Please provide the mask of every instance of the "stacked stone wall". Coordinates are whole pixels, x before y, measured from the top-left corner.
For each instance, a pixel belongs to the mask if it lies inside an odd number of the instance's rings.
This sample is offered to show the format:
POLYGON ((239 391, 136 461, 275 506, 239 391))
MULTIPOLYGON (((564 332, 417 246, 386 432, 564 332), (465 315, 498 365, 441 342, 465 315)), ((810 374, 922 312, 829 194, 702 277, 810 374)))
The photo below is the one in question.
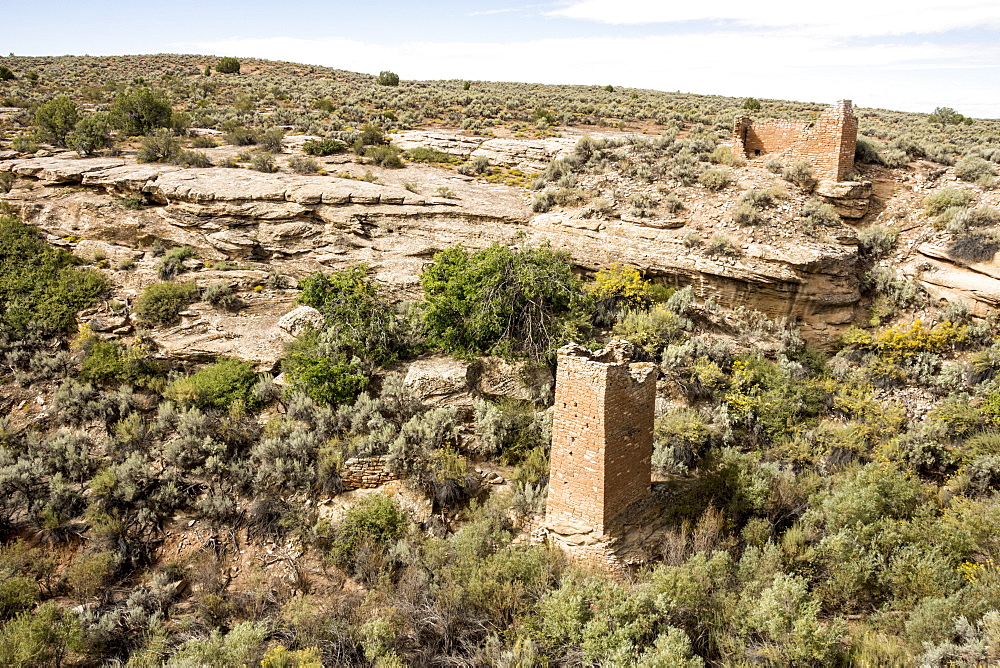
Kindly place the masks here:
POLYGON ((657 367, 651 364, 629 364, 614 357, 615 351, 592 354, 576 346, 567 346, 559 351, 553 425, 553 435, 546 523, 560 532, 603 534, 612 521, 630 505, 648 496, 651 477, 652 429, 657 367))
POLYGON ((843 181, 853 171, 858 123, 850 100, 841 100, 823 112, 815 122, 776 120, 754 122, 744 116, 738 116, 734 122, 733 150, 749 158, 761 155, 775 153, 780 154, 785 162, 804 160, 810 162, 817 178, 821 180, 843 181))
POLYGON ((348 459, 344 464, 341 476, 345 489, 350 490, 362 488, 375 488, 385 483, 399 478, 389 470, 387 455, 372 457, 348 459))

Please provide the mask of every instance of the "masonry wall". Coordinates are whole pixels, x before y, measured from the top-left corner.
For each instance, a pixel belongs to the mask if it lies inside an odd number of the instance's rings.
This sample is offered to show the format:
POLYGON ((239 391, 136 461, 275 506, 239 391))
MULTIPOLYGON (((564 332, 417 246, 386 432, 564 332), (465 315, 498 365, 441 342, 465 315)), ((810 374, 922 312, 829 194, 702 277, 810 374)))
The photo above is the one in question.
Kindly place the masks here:
POLYGON ((843 181, 853 169, 858 123, 850 100, 841 100, 824 111, 816 121, 810 122, 775 120, 754 122, 744 116, 738 116, 734 122, 733 150, 749 158, 778 152, 786 163, 807 159, 812 165, 816 177, 821 180, 843 181))
POLYGON ((350 490, 362 488, 375 488, 387 482, 399 479, 396 475, 390 472, 387 464, 388 456, 379 456, 348 459, 344 464, 341 476, 345 489, 350 490))
POLYGON ((628 364, 607 350, 592 354, 576 346, 566 346, 558 354, 549 491, 547 504, 546 523, 551 526, 558 524, 578 527, 573 533, 603 533, 613 520, 632 504, 648 496, 650 490, 653 413, 657 372, 654 364, 628 364))

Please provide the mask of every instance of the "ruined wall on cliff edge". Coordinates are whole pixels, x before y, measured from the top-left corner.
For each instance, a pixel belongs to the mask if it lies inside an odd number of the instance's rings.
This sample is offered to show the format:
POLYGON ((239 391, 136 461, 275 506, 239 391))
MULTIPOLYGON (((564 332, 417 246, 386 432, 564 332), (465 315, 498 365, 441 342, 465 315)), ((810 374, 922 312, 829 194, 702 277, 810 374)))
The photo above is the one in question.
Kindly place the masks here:
POLYGON ((853 170, 858 124, 851 100, 841 100, 827 109, 814 122, 781 120, 753 121, 745 116, 737 116, 734 121, 733 152, 749 158, 765 154, 780 153, 785 162, 805 160, 811 163, 816 177, 821 180, 843 181, 853 170))

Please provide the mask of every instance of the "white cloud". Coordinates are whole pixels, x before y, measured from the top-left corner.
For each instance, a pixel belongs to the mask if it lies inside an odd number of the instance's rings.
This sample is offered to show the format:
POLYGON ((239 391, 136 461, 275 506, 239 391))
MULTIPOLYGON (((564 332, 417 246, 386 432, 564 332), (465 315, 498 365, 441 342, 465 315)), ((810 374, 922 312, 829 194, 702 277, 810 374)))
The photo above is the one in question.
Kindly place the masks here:
POLYGON ((606 84, 697 93, 827 102, 851 97, 857 105, 926 112, 944 104, 972 116, 1000 116, 1000 104, 981 81, 994 80, 1000 69, 1000 44, 885 43, 844 49, 838 40, 785 30, 752 33, 724 32, 641 37, 554 38, 510 43, 448 42, 416 42, 381 44, 345 39, 306 40, 284 37, 261 39, 233 39, 175 46, 181 50, 305 62, 370 73, 390 68, 405 79, 464 79, 576 84, 606 84))
POLYGON ((1000 28, 1000 4, 995 1, 956 0, 946 3, 939 0, 878 0, 861 4, 818 2, 749 2, 745 0, 714 0, 710 2, 663 2, 659 0, 576 0, 552 11, 549 15, 614 24, 646 24, 697 21, 732 21, 744 26, 804 29, 829 35, 858 36, 925 34, 972 28, 1000 28))
POLYGON ((468 16, 486 16, 510 13, 518 12, 543 6, 545 6, 540 4, 530 4, 519 6, 469 12, 468 16))

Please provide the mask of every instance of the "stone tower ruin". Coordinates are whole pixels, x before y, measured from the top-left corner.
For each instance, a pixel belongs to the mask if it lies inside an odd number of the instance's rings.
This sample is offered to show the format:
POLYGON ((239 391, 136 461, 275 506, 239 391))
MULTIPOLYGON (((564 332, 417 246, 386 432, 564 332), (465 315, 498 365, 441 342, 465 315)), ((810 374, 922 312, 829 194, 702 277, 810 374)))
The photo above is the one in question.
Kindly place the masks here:
POLYGON ((815 121, 770 120, 764 121, 752 121, 748 116, 737 116, 734 120, 733 153, 749 158, 772 153, 779 153, 786 162, 806 160, 812 164, 815 176, 818 180, 843 181, 853 171, 858 125, 851 100, 841 100, 825 110, 815 121))
POLYGON ((601 536, 627 508, 650 495, 654 405, 658 367, 651 363, 628 363, 630 343, 614 340, 605 349, 593 353, 573 344, 558 350, 549 487, 545 525, 555 534, 601 536))

